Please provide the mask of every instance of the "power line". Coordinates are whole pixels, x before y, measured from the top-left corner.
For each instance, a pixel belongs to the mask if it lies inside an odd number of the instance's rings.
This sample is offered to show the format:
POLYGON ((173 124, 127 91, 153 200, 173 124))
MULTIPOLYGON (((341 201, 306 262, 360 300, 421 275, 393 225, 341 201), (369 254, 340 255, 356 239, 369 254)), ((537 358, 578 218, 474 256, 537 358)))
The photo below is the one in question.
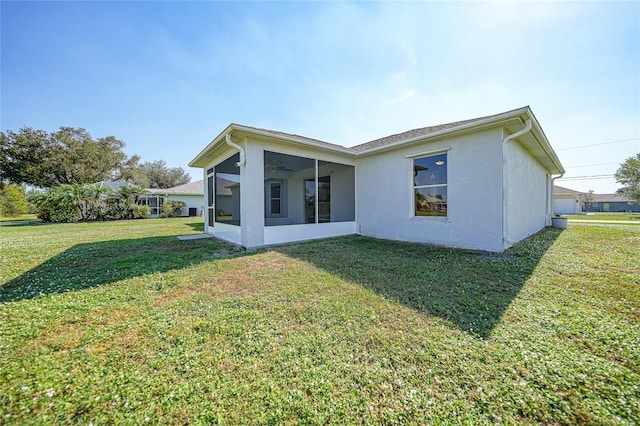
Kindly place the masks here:
POLYGON ((585 180, 604 179, 608 179, 613 178, 616 176, 612 174, 604 174, 602 175, 592 175, 582 176, 564 177, 556 179, 558 180, 585 180))
POLYGON ((617 165, 620 163, 616 163, 614 162, 612 163, 607 163, 589 164, 585 165, 569 166, 565 166, 565 168, 578 168, 595 166, 612 165, 617 165))
POLYGON ((640 137, 635 137, 637 138, 632 138, 628 139, 611 141, 587 145, 573 147, 558 149, 556 149, 556 151, 560 151, 576 149, 590 147, 604 145, 619 143, 632 141, 636 140, 640 140, 640 137))

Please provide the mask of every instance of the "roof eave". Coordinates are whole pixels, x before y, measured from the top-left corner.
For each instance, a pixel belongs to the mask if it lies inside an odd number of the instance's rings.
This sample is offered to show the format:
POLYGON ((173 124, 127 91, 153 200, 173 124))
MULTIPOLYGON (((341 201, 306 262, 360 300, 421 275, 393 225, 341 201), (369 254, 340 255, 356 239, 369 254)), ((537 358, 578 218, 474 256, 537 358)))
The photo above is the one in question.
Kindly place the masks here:
POLYGON ((219 145, 224 142, 225 136, 228 133, 232 135, 239 133, 245 136, 258 136, 269 140, 282 141, 306 147, 312 147, 319 150, 351 156, 355 156, 354 151, 349 148, 338 146, 331 146, 296 137, 292 135, 285 135, 264 130, 232 123, 206 146, 189 164, 190 167, 197 167, 204 168, 208 164, 206 161, 209 153, 219 145))
POLYGON ((357 153, 358 156, 366 156, 383 152, 395 149, 401 146, 432 139, 436 139, 445 136, 453 136, 486 127, 492 126, 505 121, 516 119, 525 112, 530 111, 529 107, 524 107, 519 109, 507 112, 499 115, 486 118, 452 127, 424 135, 414 137, 400 140, 389 144, 376 147, 362 151, 357 153))
POLYGON ((521 119, 523 123, 527 118, 532 120, 532 130, 534 137, 540 148, 550 160, 552 167, 547 167, 549 172, 553 174, 561 174, 566 172, 550 144, 539 123, 530 108, 527 106, 521 108, 490 117, 448 128, 428 134, 400 140, 393 143, 376 147, 356 153, 357 157, 364 157, 393 150, 397 148, 419 142, 429 141, 445 137, 450 137, 467 133, 485 128, 492 127, 513 120, 521 119))
POLYGON ((217 136, 192 160, 188 164, 189 167, 202 168, 206 167, 207 164, 206 159, 210 151, 211 151, 224 140, 224 135, 231 131, 236 124, 232 123, 228 126, 217 136))

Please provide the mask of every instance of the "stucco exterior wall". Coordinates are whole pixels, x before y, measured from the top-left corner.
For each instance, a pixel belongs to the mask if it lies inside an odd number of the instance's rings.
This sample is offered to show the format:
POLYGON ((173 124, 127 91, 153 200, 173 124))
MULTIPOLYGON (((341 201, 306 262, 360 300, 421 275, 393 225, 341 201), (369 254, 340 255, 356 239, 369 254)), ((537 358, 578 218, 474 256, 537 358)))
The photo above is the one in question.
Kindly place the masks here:
POLYGON ((507 143, 504 148, 506 155, 505 178, 506 194, 505 198, 506 210, 505 233, 507 237, 505 248, 522 239, 534 234, 546 226, 547 208, 547 202, 550 198, 551 185, 546 172, 542 165, 529 155, 525 149, 516 140, 507 143))
POLYGON ((189 216, 189 208, 197 208, 197 216, 202 215, 203 208, 205 203, 204 194, 199 196, 195 195, 167 195, 165 198, 166 201, 172 200, 173 201, 182 201, 187 205, 183 211, 182 216, 189 216))
POLYGON ((581 213, 581 204, 577 196, 568 196, 564 197, 560 196, 554 196, 553 203, 553 214, 577 214, 581 213))
POLYGON ((416 145, 402 147, 393 151, 359 159, 356 168, 356 220, 361 234, 374 237, 494 251, 502 251, 502 201, 501 192, 502 132, 500 128, 473 134, 416 145), (406 156, 441 150, 447 153, 447 182, 448 217, 414 217, 413 184, 412 158, 406 156))

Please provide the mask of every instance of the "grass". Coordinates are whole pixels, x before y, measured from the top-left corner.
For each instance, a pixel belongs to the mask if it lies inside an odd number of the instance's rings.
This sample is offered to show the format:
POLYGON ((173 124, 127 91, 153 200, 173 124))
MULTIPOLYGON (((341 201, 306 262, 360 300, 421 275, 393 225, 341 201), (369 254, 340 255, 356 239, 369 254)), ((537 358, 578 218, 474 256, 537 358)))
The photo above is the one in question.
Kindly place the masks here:
POLYGON ((572 220, 602 220, 625 221, 638 221, 640 224, 640 213, 592 213, 594 214, 572 215, 564 215, 562 216, 572 220))
POLYGON ((201 224, 190 219, 151 220, 87 224, 16 226, 0 223, 0 346, 0 422, 7 424, 90 423, 253 424, 258 423, 349 424, 464 423, 637 424, 640 418, 640 267, 638 262, 639 226, 572 225, 566 230, 549 229, 502 255, 352 237, 283 246, 269 250, 243 252, 210 239, 179 241, 174 236, 202 232, 201 224))

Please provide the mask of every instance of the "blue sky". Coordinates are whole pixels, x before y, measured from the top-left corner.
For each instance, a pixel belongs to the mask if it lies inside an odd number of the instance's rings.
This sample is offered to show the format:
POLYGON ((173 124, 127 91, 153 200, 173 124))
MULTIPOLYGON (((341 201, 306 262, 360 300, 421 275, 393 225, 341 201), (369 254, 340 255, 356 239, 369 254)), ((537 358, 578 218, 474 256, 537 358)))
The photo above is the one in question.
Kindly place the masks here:
MULTIPOLYGON (((231 122, 290 132, 348 146, 410 129, 492 114, 530 105, 568 172, 567 177, 611 175, 626 158, 640 152, 640 2, 348 2, 1 2, 1 95, 0 128, 4 131, 28 126, 51 131, 61 126, 85 127, 94 137, 113 135, 125 142, 127 154, 140 154, 143 161, 164 160, 170 165, 187 169, 194 179, 201 179, 201 171, 186 165, 202 148, 231 122)), ((618 186, 612 178, 557 181, 560 185, 579 190, 613 193, 618 186)))

